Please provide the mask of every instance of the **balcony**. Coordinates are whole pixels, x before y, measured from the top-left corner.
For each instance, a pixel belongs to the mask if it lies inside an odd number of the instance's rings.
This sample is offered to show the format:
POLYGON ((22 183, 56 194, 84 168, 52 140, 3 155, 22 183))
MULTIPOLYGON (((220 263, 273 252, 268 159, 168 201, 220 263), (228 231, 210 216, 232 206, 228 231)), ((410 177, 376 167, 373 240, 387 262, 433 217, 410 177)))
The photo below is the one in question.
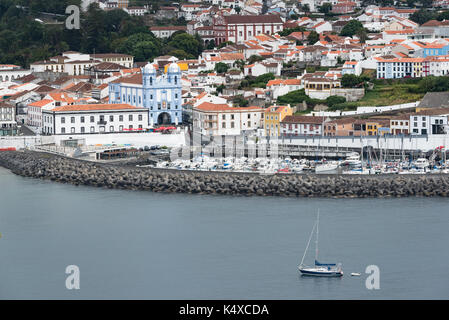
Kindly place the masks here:
POLYGON ((107 123, 107 121, 103 120, 101 120, 96 123, 99 125, 106 125, 107 123))

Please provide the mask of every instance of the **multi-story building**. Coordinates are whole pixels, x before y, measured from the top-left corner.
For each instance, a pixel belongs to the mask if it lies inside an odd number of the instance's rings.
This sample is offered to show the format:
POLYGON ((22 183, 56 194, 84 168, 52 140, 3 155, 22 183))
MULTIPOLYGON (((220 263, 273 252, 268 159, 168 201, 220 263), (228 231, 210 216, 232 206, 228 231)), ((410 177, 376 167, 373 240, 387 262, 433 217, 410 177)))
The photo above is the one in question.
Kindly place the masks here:
POLYGON ((32 70, 25 70, 20 67, 21 66, 11 65, 1 65, 0 63, 0 82, 13 81, 13 80, 30 74, 32 70))
POLYGON ((393 116, 390 120, 390 134, 395 135, 408 135, 409 133, 409 125, 410 117, 407 113, 407 115, 401 115, 394 117, 393 116))
POLYGON ((118 133, 128 131, 140 131, 148 128, 148 109, 141 107, 136 107, 126 104, 90 104, 86 105, 68 105, 54 108, 50 110, 43 110, 42 114, 43 124, 43 133, 52 135, 77 134, 118 133))
POLYGON ((4 103, 0 103, 0 136, 11 135, 13 135, 17 133, 17 124, 15 120, 15 106, 13 105, 8 104, 4 103))
POLYGON ((281 123, 286 116, 290 116, 293 112, 292 108, 288 105, 289 106, 278 106, 274 105, 269 107, 265 109, 264 122, 264 129, 265 136, 273 136, 277 137, 281 135, 281 123))
POLYGON ((239 43, 254 39, 256 35, 265 34, 274 34, 283 30, 283 22, 279 15, 229 15, 224 17, 220 16, 215 18, 214 23, 215 43, 218 44, 225 41, 230 41, 234 43, 239 43))
POLYGON ((232 107, 227 104, 215 104, 208 102, 204 102, 193 108, 193 122, 194 130, 200 132, 205 135, 238 135, 247 132, 254 132, 263 126, 263 122, 264 108, 252 106, 250 107, 232 107))
POLYGON ((148 11, 149 10, 145 7, 133 6, 135 7, 128 7, 124 9, 129 15, 140 16, 144 16, 148 11))
POLYGON ((323 117, 307 116, 299 116, 291 115, 285 117, 281 122, 281 135, 286 136, 319 136, 323 135, 323 127, 327 119, 323 117))
POLYGON ((60 56, 53 57, 48 60, 34 62, 29 65, 32 72, 47 72, 66 73, 70 75, 83 75, 85 70, 87 70, 92 67, 103 62, 110 62, 118 64, 127 68, 133 68, 133 56, 117 53, 93 54, 93 55, 78 53, 80 52, 68 51, 70 52, 65 52, 60 56))
POLYGON ((148 63, 142 70, 142 72, 128 77, 123 77, 114 81, 109 84, 109 102, 112 104, 122 104, 126 103, 138 107, 146 107, 149 111, 149 125, 160 124, 178 124, 182 119, 182 95, 181 72, 180 67, 175 63, 170 64, 166 72, 158 76, 155 68, 153 64, 148 63))
POLYGON ((413 114, 410 115, 410 121, 409 119, 410 128, 409 132, 413 135, 436 134, 445 134, 448 130, 448 120, 449 110, 442 111, 433 109, 435 110, 428 110, 413 114))
POLYGON ((391 58, 377 57, 375 58, 377 65, 377 78, 382 79, 408 78, 411 77, 421 77, 424 75, 428 74, 427 65, 423 68, 425 60, 424 58, 391 58))

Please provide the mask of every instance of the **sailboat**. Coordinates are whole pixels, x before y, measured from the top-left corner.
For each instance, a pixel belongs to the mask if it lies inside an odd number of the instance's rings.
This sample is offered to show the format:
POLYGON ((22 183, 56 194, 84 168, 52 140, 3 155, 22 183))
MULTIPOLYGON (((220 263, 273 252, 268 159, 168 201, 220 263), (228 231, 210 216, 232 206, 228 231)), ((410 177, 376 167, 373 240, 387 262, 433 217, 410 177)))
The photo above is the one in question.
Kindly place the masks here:
POLYGON ((300 265, 297 267, 303 276, 310 276, 333 277, 339 277, 343 276, 342 266, 341 263, 335 264, 337 263, 320 263, 318 260, 318 249, 319 227, 319 211, 317 214, 317 219, 313 227, 303 256, 300 265), (315 253, 315 265, 310 267, 305 265, 304 262, 309 246, 315 230, 316 230, 316 239, 315 244, 316 248, 315 253))

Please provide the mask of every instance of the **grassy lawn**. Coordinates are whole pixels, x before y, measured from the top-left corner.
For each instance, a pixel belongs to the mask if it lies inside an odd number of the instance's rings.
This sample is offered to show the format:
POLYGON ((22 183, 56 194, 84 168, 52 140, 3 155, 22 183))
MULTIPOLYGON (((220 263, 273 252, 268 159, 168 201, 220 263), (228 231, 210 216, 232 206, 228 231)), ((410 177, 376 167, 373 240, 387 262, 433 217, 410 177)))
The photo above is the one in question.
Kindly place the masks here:
POLYGON ((403 84, 381 85, 375 84, 373 90, 366 90, 365 96, 361 100, 353 102, 347 102, 336 106, 331 109, 346 110, 354 110, 360 106, 384 106, 400 104, 413 102, 421 100, 424 94, 418 93, 409 93, 408 88, 417 85, 413 84, 403 84))

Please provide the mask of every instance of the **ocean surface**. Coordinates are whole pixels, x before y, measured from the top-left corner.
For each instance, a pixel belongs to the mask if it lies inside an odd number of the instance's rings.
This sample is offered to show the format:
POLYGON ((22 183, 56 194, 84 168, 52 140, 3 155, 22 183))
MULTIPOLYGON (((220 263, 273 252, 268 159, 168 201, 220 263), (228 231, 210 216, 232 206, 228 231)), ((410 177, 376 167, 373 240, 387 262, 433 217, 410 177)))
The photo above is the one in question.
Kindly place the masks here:
MULTIPOLYGON (((297 198, 209 196, 126 191, 67 185, 15 176, 5 169, 0 169, 0 299, 449 299, 449 266, 449 199, 404 198, 400 199, 307 199, 297 198), (325 262, 342 262, 345 275, 341 278, 319 278, 301 277, 297 269, 319 209, 320 213, 319 259, 325 262), (74 264, 80 269, 80 290, 66 289, 66 268, 74 264), (375 264, 380 270, 380 290, 366 289, 366 268, 375 264), (360 277, 350 277, 351 272, 360 272, 360 277)), ((305 261, 313 264, 315 247, 313 241, 305 261)))

